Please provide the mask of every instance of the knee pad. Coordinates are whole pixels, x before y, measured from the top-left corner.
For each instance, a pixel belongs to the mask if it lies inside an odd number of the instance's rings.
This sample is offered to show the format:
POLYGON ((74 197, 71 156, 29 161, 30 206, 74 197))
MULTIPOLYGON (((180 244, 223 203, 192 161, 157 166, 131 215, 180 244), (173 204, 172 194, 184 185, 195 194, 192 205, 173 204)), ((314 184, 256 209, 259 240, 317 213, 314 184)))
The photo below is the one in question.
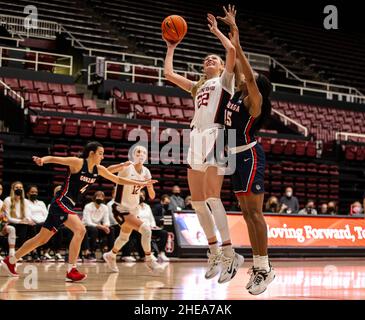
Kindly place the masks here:
POLYGON ((9 245, 15 245, 16 241, 16 230, 14 226, 12 226, 8 225, 7 227, 8 237, 8 241, 9 245))
POLYGON ((129 241, 130 233, 123 233, 121 230, 120 233, 118 237, 115 241, 114 246, 115 247, 119 250, 118 251, 129 241))
POLYGON ((141 242, 143 249, 145 252, 146 253, 151 252, 151 242, 152 232, 150 227, 145 223, 143 223, 139 228, 139 230, 138 230, 141 235, 141 242))
POLYGON ((206 202, 208 203, 214 217, 215 223, 220 233, 222 242, 230 241, 230 236, 226 211, 222 203, 221 199, 217 198, 208 198, 206 202))
POLYGON ((211 212, 208 207, 205 201, 192 201, 192 206, 194 209, 196 213, 200 223, 204 231, 207 238, 208 239, 209 239, 216 236, 215 230, 215 226, 213 218, 211 212))

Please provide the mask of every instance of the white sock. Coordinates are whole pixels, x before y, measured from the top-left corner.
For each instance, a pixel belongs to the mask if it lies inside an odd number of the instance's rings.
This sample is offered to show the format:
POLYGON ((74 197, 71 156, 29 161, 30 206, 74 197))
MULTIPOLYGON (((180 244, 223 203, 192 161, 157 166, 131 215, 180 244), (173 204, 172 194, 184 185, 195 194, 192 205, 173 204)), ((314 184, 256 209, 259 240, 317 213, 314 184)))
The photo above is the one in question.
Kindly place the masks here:
POLYGON ((145 261, 151 261, 152 259, 152 254, 148 255, 145 255, 145 261))
POLYGON ((268 256, 267 255, 265 256, 259 256, 257 259, 257 264, 258 264, 257 268, 261 269, 259 270, 264 270, 269 271, 270 269, 268 256))
POLYGON ((258 261, 259 255, 253 255, 253 264, 254 268, 258 268, 258 261))
POLYGON ((69 272, 74 268, 76 268, 76 264, 72 264, 68 263, 67 273, 68 272, 69 272))
POLYGON ((10 248, 9 250, 9 254, 10 256, 14 256, 15 254, 15 248, 10 248))
POLYGON ((9 262, 12 264, 16 264, 17 262, 17 260, 13 254, 11 257, 10 255, 9 262))
POLYGON ((235 254, 235 252, 232 247, 232 245, 223 245, 222 248, 223 255, 226 257, 233 258, 235 254))
POLYGON ((209 249, 211 254, 218 254, 219 250, 218 243, 213 243, 215 244, 209 244, 209 249))
POLYGON ((110 252, 108 252, 114 256, 116 256, 118 254, 112 251, 114 250, 110 250, 110 252))

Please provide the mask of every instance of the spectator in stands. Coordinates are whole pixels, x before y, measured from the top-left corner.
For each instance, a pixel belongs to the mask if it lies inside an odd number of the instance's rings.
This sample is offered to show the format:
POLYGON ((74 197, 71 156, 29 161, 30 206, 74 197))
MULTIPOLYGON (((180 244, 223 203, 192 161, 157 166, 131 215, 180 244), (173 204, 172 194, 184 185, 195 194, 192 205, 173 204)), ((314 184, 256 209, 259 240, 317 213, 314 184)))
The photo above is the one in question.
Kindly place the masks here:
POLYGON ((170 214, 171 214, 171 212, 169 208, 170 206, 170 198, 167 194, 163 194, 161 197, 160 203, 156 204, 153 208, 153 212, 157 225, 159 226, 163 225, 164 217, 165 215, 170 214))
MULTIPOLYGON (((365 193, 364 191, 363 200, 363 208, 365 211, 365 193)), ((1 194, 0 193, 0 195, 1 195, 1 194)))
MULTIPOLYGON (((107 204, 107 205, 109 212, 110 229, 112 229, 113 230, 115 239, 117 239, 119 235, 120 231, 120 227, 118 223, 116 221, 113 213, 112 206, 114 203, 115 193, 116 189, 114 187, 112 193, 112 198, 107 204)), ((132 241, 130 240, 122 247, 121 252, 121 260, 125 262, 136 262, 136 260, 131 254, 132 245, 132 241)), ((133 235, 133 231, 131 235, 132 236, 133 235)))
POLYGON ((0 209, 1 211, 3 204, 3 200, 2 202, 1 198, 3 191, 3 187, 0 183, 0 209))
POLYGON ((190 195, 186 197, 185 200, 185 206, 184 210, 193 210, 192 205, 192 200, 191 195, 190 195))
POLYGON ((350 210, 350 215, 360 215, 364 213, 363 210, 363 208, 360 202, 358 201, 356 201, 351 205, 350 210))
POLYGON ((10 196, 5 199, 3 205, 3 210, 8 220, 9 224, 14 226, 16 230, 17 238, 16 244, 18 248, 25 242, 27 235, 28 230, 28 226, 31 226, 35 224, 30 217, 29 205, 25 198, 24 188, 22 183, 16 180, 11 186, 10 196))
POLYGON ((265 212, 275 213, 279 213, 279 202, 277 197, 273 196, 271 196, 267 201, 265 205, 265 212))
MULTIPOLYGON (((156 222, 151 209, 149 205, 145 201, 145 192, 142 190, 140 194, 140 202, 138 210, 138 217, 151 228, 152 234, 152 241, 156 241, 158 249, 158 257, 160 261, 164 262, 168 262, 169 260, 165 253, 165 249, 168 237, 168 232, 160 227, 157 227, 156 222)), ((144 251, 141 244, 141 237, 138 233, 139 241, 137 241, 137 249, 140 257, 144 257, 144 251)))
POLYGON ((181 191, 179 186, 178 185, 174 185, 172 189, 172 194, 170 197, 170 205, 169 207, 172 212, 184 210, 185 206, 185 202, 183 198, 181 196, 181 191))
MULTIPOLYGON (((38 187, 35 185, 31 185, 28 189, 27 196, 27 200, 29 208, 30 218, 35 224, 28 227, 28 236, 33 237, 38 234, 43 225, 43 224, 46 219, 48 212, 46 205, 43 201, 37 199, 38 195, 38 187)), ((41 259, 41 251, 42 247, 38 247, 37 249, 32 252, 32 256, 33 260, 38 261, 41 259)))
POLYGON ((338 213, 337 206, 336 202, 332 201, 330 201, 327 206, 327 214, 333 215, 337 215, 338 213))
MULTIPOLYGON (((2 210, 0 210, 0 236, 6 236, 8 237, 9 255, 12 256, 15 254, 16 233, 16 231, 15 227, 8 224, 8 220, 2 210)), ((0 261, 4 259, 3 258, 0 254, 0 261)))
POLYGON ((308 200, 307 204, 306 204, 305 208, 301 209, 298 213, 298 214, 302 214, 304 215, 306 214, 317 215, 317 210, 315 209, 315 205, 313 200, 308 200))
POLYGON ((103 203, 105 198, 104 192, 100 191, 96 191, 93 197, 93 201, 85 205, 83 212, 83 222, 86 226, 87 232, 83 240, 83 249, 85 253, 84 257, 88 260, 92 261, 96 261, 96 255, 95 255, 97 243, 97 239, 102 240, 106 235, 108 244, 108 250, 111 250, 113 247, 115 238, 113 229, 110 228, 109 213, 108 207, 103 203), (90 251, 90 254, 86 253, 90 251))
POLYGON ((320 207, 320 214, 324 215, 327 214, 328 214, 328 207, 327 203, 323 203, 320 207))
POLYGON ((294 196, 293 195, 293 190, 291 187, 287 187, 285 190, 285 195, 281 197, 280 202, 281 207, 280 212, 281 213, 285 213, 289 214, 294 213, 298 213, 299 209, 299 204, 298 199, 294 196))

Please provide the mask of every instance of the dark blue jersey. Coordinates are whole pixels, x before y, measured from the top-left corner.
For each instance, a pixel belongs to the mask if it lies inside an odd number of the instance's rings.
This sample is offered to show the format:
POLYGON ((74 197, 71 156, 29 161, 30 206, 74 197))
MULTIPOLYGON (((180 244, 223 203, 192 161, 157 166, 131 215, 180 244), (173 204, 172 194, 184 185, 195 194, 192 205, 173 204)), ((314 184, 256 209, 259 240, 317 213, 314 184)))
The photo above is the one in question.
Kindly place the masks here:
POLYGON ((68 175, 64 184, 60 192, 58 193, 57 198, 61 201, 66 197, 73 202, 73 206, 78 201, 80 196, 93 184, 94 184, 98 176, 97 166, 94 166, 91 173, 88 170, 88 164, 86 159, 83 160, 83 165, 80 171, 76 173, 72 174, 69 169, 68 175))
POLYGON ((258 118, 256 118, 250 115, 247 108, 244 104, 244 100, 245 96, 243 95, 242 91, 237 91, 234 95, 230 101, 225 105, 224 110, 224 114, 221 114, 219 118, 220 118, 221 122, 220 123, 224 124, 227 130, 231 129, 235 129, 236 141, 236 146, 245 145, 255 141, 255 134, 258 129, 257 122, 258 118))

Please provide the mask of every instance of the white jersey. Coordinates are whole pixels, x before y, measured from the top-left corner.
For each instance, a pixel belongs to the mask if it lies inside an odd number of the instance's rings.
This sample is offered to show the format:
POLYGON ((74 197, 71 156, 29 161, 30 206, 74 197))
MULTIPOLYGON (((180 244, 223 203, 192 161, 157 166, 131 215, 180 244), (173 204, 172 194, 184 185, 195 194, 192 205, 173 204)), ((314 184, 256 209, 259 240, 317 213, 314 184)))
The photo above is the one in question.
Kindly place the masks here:
MULTIPOLYGON (((137 210, 140 202, 140 194, 141 186, 129 185, 116 185, 116 194, 115 201, 118 203, 121 196, 120 210, 125 212, 129 212, 137 210)), ((151 179, 151 174, 148 168, 142 165, 142 172, 140 173, 137 172, 133 164, 132 164, 123 170, 124 171, 119 172, 118 176, 129 179, 143 181, 151 179)))
POLYGON ((199 88, 195 97, 194 106, 195 104, 195 111, 193 119, 191 123, 191 127, 195 127, 199 129, 204 129, 208 128, 215 123, 217 123, 219 112, 229 101, 234 92, 234 73, 228 73, 225 69, 220 77, 216 77, 208 80, 199 88))

